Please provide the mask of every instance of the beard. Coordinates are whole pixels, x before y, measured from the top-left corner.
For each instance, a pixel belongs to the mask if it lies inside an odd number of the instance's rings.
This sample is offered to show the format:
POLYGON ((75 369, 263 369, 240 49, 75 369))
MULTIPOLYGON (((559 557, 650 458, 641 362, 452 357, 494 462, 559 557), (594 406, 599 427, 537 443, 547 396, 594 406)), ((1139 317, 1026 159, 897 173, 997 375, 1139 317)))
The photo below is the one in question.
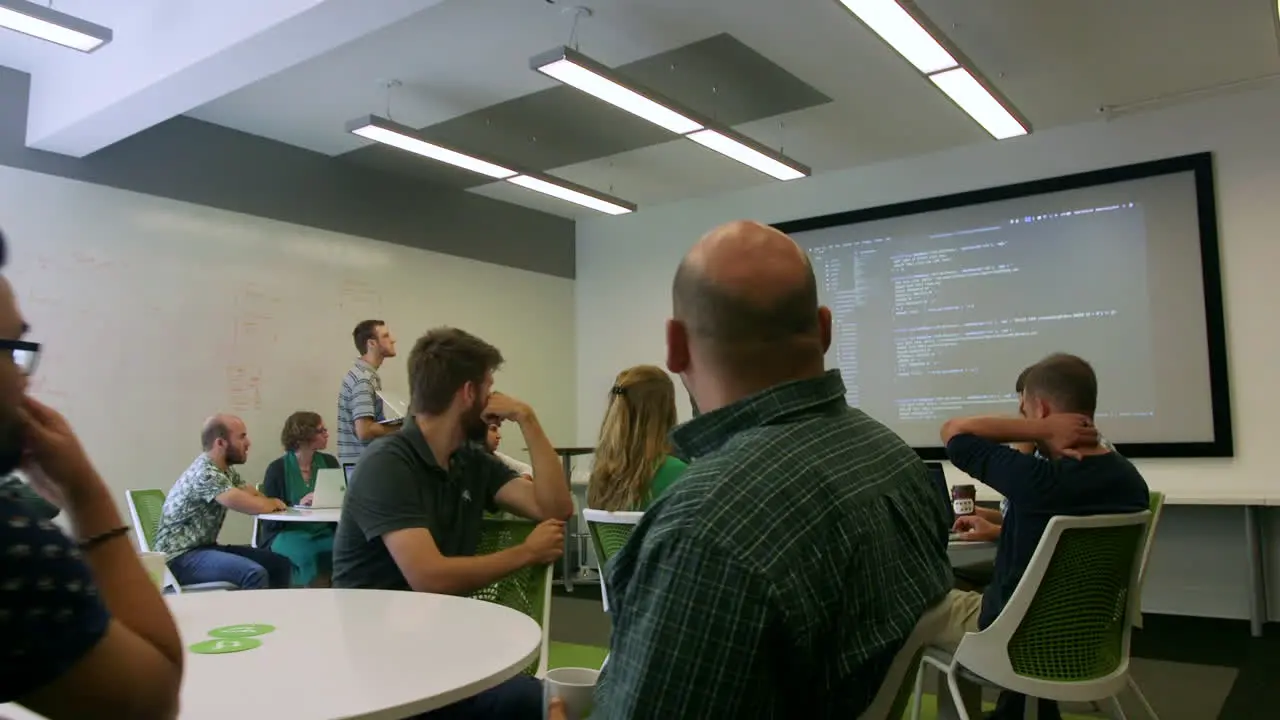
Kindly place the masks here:
POLYGON ((484 417, 484 403, 477 402, 462 418, 462 430, 467 441, 477 443, 487 447, 489 424, 484 417))
POLYGON ((14 411, 10 410, 0 418, 0 476, 6 476, 13 472, 22 464, 26 448, 26 436, 24 427, 14 411))
POLYGON ((247 452, 229 446, 226 451, 225 456, 228 465, 243 465, 247 459, 247 452))

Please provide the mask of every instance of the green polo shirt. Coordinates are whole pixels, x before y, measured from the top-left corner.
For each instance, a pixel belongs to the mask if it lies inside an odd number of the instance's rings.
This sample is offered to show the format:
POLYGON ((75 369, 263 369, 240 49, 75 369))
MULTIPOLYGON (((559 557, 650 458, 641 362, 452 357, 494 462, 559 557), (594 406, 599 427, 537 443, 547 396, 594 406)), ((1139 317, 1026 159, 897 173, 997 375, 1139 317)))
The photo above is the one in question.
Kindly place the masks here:
POLYGON ((441 468, 415 422, 408 421, 400 432, 377 441, 365 451, 348 484, 334 541, 333 556, 333 583, 334 587, 403 590, 411 589, 382 540, 384 534, 410 528, 427 528, 442 555, 453 557, 474 555, 479 542, 484 511, 497 509, 493 498, 501 487, 517 476, 515 472, 481 447, 467 443, 451 456, 448 470, 441 468))
POLYGON ((690 421, 672 434, 680 455, 694 458, 680 481, 652 506, 623 550, 610 561, 606 572, 613 623, 610 658, 598 685, 592 719, 857 717, 866 709, 899 649, 925 610, 940 601, 952 587, 946 546, 951 514, 916 453, 892 431, 845 402, 846 389, 837 370, 819 377, 783 384, 690 421))

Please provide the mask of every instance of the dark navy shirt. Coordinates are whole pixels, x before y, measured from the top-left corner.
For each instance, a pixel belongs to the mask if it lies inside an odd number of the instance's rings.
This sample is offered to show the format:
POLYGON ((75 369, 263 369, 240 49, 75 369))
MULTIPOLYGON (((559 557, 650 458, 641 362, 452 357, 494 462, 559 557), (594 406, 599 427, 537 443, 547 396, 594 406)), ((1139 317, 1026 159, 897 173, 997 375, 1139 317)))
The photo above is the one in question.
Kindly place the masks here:
POLYGON ((65 673, 100 641, 107 629, 109 616, 98 594, 88 567, 81 559, 79 551, 57 527, 36 513, 11 489, 0 492, 0 638, 0 703, 15 701, 46 685, 65 673))
POLYGON ((1149 509, 1148 488, 1141 474, 1126 458, 1114 451, 1080 459, 1048 459, 1023 453, 967 433, 951 437, 947 445, 948 456, 956 467, 1005 496, 1008 503, 997 548, 993 577, 984 594, 978 627, 985 628, 997 617, 1021 579, 1051 518, 1058 515, 1079 516, 1132 513, 1149 509))

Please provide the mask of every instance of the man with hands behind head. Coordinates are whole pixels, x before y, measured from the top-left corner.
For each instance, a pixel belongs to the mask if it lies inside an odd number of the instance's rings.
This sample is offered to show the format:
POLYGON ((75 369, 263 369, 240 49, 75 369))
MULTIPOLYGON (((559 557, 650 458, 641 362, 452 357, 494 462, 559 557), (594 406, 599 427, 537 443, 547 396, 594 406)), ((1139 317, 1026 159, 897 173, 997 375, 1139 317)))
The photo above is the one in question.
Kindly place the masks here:
MULTIPOLYGON (((1027 371, 1021 404, 1023 418, 981 417, 951 419, 942 428, 941 437, 953 465, 1002 494, 1009 501, 1001 526, 977 515, 958 519, 957 526, 965 538, 992 540, 998 542, 993 579, 984 593, 953 591, 951 595, 952 621, 935 643, 954 650, 965 633, 987 628, 1000 614, 1022 577, 1052 516, 1081 516, 1138 512, 1148 508, 1148 487, 1137 469, 1101 438, 1093 422, 1097 399, 1097 380, 1091 365, 1079 357, 1060 353, 1048 356, 1027 371), (1037 454, 1024 453, 1004 443, 1035 443, 1037 454)), ((1024 697, 1003 692, 993 718, 1023 718, 1024 697)), ((1060 718, 1056 703, 1040 700, 1039 714, 1045 720, 1060 718)))
MULTIPOLYGON (((548 564, 563 554, 564 522, 574 511, 561 463, 531 407, 512 397, 492 391, 493 375, 503 361, 500 351, 482 340, 456 328, 436 328, 417 340, 408 362, 412 414, 401 431, 369 447, 354 471, 344 502, 334 545, 334 587, 367 588, 466 595, 523 568, 548 564), (485 511, 505 510, 540 522, 522 545, 487 555, 476 555, 485 511), (533 468, 532 478, 521 475, 487 451, 484 442, 490 426, 508 420, 521 428, 533 468)), ((429 714, 433 718, 541 718, 542 690, 537 679, 519 676, 481 694, 429 714)))

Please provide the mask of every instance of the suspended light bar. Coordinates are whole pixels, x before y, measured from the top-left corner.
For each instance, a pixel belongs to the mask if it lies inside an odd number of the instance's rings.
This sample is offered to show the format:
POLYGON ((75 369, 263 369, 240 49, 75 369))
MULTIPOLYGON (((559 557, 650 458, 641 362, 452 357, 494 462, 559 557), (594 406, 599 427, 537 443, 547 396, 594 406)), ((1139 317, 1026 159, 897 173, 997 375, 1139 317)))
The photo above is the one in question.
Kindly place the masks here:
POLYGON ((672 132, 692 140, 712 150, 780 180, 791 180, 810 175, 808 167, 751 140, 727 127, 702 117, 672 100, 620 77, 610 68, 570 48, 560 47, 530 59, 530 68, 672 132))
POLYGON ((56 10, 51 7, 26 0, 0 0, 0 28, 5 28, 66 47, 88 53, 110 42, 113 36, 113 30, 56 10))
POLYGON ((977 73, 973 66, 924 15, 911 0, 837 0, 848 10, 930 80, 964 111, 997 140, 1028 134, 1031 125, 977 73))
POLYGON ((638 209, 635 204, 542 173, 519 171, 497 163, 435 144, 422 139, 414 129, 374 114, 348 122, 347 128, 349 132, 414 154, 500 180, 585 207, 613 215, 630 213, 638 209))

